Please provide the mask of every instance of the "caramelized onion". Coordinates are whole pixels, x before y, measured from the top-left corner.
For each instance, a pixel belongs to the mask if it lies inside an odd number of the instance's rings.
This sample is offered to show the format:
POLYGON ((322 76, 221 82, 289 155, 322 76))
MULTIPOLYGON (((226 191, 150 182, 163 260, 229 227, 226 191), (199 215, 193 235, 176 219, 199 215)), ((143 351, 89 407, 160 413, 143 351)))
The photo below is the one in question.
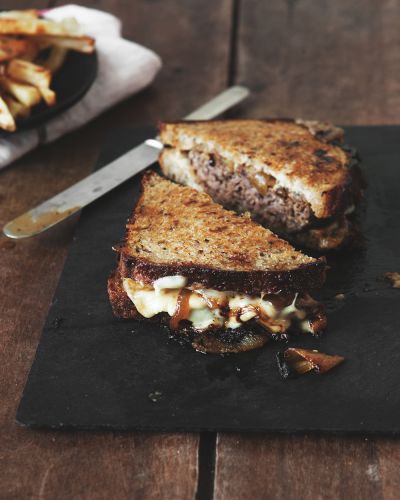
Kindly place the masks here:
POLYGON ((172 330, 178 329, 179 323, 183 320, 188 318, 190 311, 189 302, 191 291, 187 289, 183 288, 180 292, 178 296, 176 307, 173 315, 170 320, 169 325, 172 330))
POLYGON ((313 350, 308 350, 297 348, 289 348, 284 351, 277 354, 277 358, 278 368, 281 375, 284 379, 294 376, 303 374, 312 371, 319 374, 325 373, 344 361, 343 356, 329 355, 313 350))
POLYGON ((391 282, 393 288, 400 288, 400 273, 396 272, 387 272, 383 275, 391 282))
POLYGON ((263 296, 263 300, 272 303, 272 305, 276 308, 274 309, 280 310, 292 304, 295 298, 295 294, 293 293, 291 294, 266 294, 263 296))
POLYGON ((250 182, 260 194, 264 196, 276 183, 276 179, 272 176, 265 173, 265 172, 261 171, 257 172, 249 178, 250 182))
POLYGON ((269 335, 262 333, 249 333, 241 336, 240 340, 230 343, 218 338, 218 337, 208 333, 205 333, 199 336, 192 341, 192 347, 199 352, 212 354, 223 353, 237 353, 244 352, 259 348, 265 345, 269 339, 269 335))
POLYGON ((327 320, 324 309, 323 305, 314 299, 307 293, 303 293, 298 297, 297 303, 298 307, 305 311, 307 320, 308 320, 311 333, 315 336, 317 336, 322 333, 325 329, 327 325, 327 320))

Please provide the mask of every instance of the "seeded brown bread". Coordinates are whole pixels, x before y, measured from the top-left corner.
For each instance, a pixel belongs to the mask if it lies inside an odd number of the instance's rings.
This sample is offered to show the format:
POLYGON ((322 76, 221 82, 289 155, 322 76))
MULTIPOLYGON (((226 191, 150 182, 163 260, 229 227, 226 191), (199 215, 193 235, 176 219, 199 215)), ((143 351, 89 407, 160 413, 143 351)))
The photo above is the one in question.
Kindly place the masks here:
POLYGON ((130 300, 122 286, 122 281, 118 269, 112 273, 108 279, 107 284, 107 289, 109 298, 112 308, 114 315, 117 317, 125 319, 139 319, 141 316, 137 311, 132 301, 130 300))
MULTIPOLYGON (((162 142, 173 149, 166 148, 160 159, 161 166, 166 175, 174 171, 172 155, 180 156, 182 151, 200 150, 204 152, 215 153, 223 158, 233 172, 238 168, 242 168, 272 176, 280 186, 303 196, 310 205, 316 218, 327 218, 343 210, 349 202, 352 179, 349 168, 350 156, 338 143, 344 134, 342 130, 329 124, 311 121, 275 120, 222 120, 220 121, 184 122, 163 123, 160 127, 160 135, 162 142)), ((194 177, 180 172, 179 175, 187 175, 183 182, 199 188, 194 177)))
POLYGON ((128 225, 125 241, 118 250, 119 254, 118 271, 122 277, 129 277, 144 283, 150 284, 160 277, 180 274, 188 278, 188 285, 199 284, 205 287, 221 290, 231 290, 252 294, 264 292, 273 293, 308 290, 322 285, 325 275, 325 260, 311 258, 296 250, 288 243, 280 239, 268 230, 255 223, 246 215, 237 215, 215 203, 207 194, 174 183, 157 175, 152 171, 143 176, 141 194, 128 225))

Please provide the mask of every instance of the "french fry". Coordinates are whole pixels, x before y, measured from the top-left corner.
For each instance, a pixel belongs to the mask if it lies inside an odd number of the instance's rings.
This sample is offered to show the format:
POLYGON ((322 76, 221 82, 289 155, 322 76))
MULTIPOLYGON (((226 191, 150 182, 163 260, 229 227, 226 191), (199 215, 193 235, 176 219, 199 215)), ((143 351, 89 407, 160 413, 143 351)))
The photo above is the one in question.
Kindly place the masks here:
POLYGON ((56 93, 50 89, 50 84, 52 75, 50 70, 42 66, 18 59, 14 59, 8 63, 7 73, 12 79, 35 86, 39 91, 46 103, 50 106, 54 105, 56 101, 56 93))
POLYGON ((60 21, 64 29, 66 34, 70 35, 80 35, 81 31, 80 26, 78 22, 75 18, 71 17, 72 18, 65 18, 60 21))
POLYGON ((42 87, 38 87, 38 90, 48 106, 52 106, 55 105, 56 101, 56 93, 52 90, 50 88, 42 87))
POLYGON ((8 108, 14 119, 25 118, 27 118, 30 114, 30 108, 24 105, 12 97, 12 96, 5 94, 3 98, 8 107, 8 108))
POLYGON ((44 47, 52 45, 62 47, 80 52, 87 53, 93 53, 94 49, 94 44, 95 42, 93 38, 86 36, 63 36, 43 35, 31 37, 44 47))
POLYGON ((25 39, 28 43, 26 47, 26 49, 20 56, 16 56, 19 58, 28 61, 34 61, 37 57, 41 49, 40 45, 35 41, 31 39, 25 39))
POLYGON ((50 87, 52 76, 63 64, 69 50, 90 54, 94 51, 95 40, 81 33, 80 26, 75 18, 66 18, 58 21, 41 17, 42 11, 31 9, 0 12, 0 129, 15 131, 16 127, 15 120, 27 118, 31 112, 31 108, 43 101, 50 107, 56 103, 57 95, 50 87))
POLYGON ((0 37, 0 62, 6 61, 11 59, 20 57, 27 58, 35 58, 38 52, 38 44, 32 40, 24 39, 19 39, 8 37, 0 37))
POLYGON ((23 10, 13 10, 0 12, 0 19, 7 18, 17 19, 21 19, 38 18, 40 14, 40 11, 33 9, 25 9, 23 10))
POLYGON ((54 46, 50 48, 50 53, 47 59, 42 62, 41 64, 48 69, 54 74, 63 64, 67 55, 68 51, 65 47, 54 46))
POLYGON ((18 59, 12 59, 7 66, 7 75, 12 79, 39 87, 49 88, 52 76, 50 70, 42 66, 26 61, 18 59))
POLYGON ((8 60, 13 57, 7 49, 5 51, 0 45, 0 62, 3 62, 8 60))
POLYGON ((3 89, 14 97, 23 104, 28 107, 32 107, 39 103, 41 99, 41 95, 38 89, 31 85, 21 83, 11 79, 5 76, 0 76, 0 85, 3 89))
POLYGON ((14 119, 5 101, 0 97, 0 128, 12 132, 16 130, 16 124, 14 119))
POLYGON ((11 35, 67 35, 66 31, 62 24, 50 20, 37 18, 29 16, 24 16, 14 17, 4 16, 1 18, 0 29, 0 34, 11 35))
POLYGON ((90 37, 79 34, 79 25, 73 18, 65 19, 60 22, 56 22, 49 19, 41 19, 30 17, 15 18, 7 17, 0 18, 0 35, 15 35, 44 38, 45 37, 51 37, 50 42, 56 44, 58 38, 63 39, 58 41, 68 48, 72 48, 83 52, 92 52, 94 47, 94 39, 90 37))

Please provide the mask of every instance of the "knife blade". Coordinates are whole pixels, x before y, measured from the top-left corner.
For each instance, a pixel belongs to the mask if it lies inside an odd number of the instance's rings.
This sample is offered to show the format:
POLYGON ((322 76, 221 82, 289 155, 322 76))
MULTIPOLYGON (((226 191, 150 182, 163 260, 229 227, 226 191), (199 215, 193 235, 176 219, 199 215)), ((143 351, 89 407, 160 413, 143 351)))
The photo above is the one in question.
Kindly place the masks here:
MULTIPOLYGON (((56 224, 69 217, 147 167, 156 162, 163 146, 156 137, 145 141, 141 144, 72 186, 6 224, 3 228, 3 232, 8 238, 19 239, 34 236, 52 227, 56 224)), ((227 89, 185 117, 186 120, 202 120, 211 119, 221 114, 246 98, 250 92, 245 86, 234 86, 227 89)))

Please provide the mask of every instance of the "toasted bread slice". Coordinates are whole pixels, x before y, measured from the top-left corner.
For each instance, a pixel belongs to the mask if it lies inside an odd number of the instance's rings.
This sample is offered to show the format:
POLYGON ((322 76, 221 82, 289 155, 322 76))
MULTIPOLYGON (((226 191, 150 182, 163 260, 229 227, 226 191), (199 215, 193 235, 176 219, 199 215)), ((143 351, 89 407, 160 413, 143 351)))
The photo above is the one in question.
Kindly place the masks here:
POLYGON ((127 295, 123 288, 120 274, 118 269, 112 273, 108 279, 107 284, 107 289, 109 298, 112 308, 114 315, 117 317, 125 319, 135 319, 139 317, 139 315, 134 305, 127 295))
POLYGON ((221 156, 232 173, 240 168, 249 176, 268 176, 281 187, 300 195, 309 203, 316 218, 328 218, 343 209, 348 200, 346 194, 352 181, 348 165, 350 160, 347 152, 337 144, 331 141, 342 139, 343 130, 327 124, 316 122, 285 120, 227 120, 223 121, 185 122, 163 123, 160 127, 160 135, 163 143, 174 148, 173 153, 167 148, 161 157, 161 165, 166 174, 173 168, 169 155, 199 149, 203 152, 221 156))
POLYGON ((131 278, 149 285, 163 276, 182 275, 188 279, 187 285, 197 284, 217 290, 231 290, 250 294, 304 291, 322 285, 325 275, 325 260, 309 257, 296 250, 287 242, 279 238, 270 231, 253 222, 248 215, 237 215, 213 202, 210 196, 188 187, 181 186, 159 176, 152 171, 143 176, 141 194, 128 225, 125 242, 118 250, 120 254, 119 271, 123 278, 131 278))

